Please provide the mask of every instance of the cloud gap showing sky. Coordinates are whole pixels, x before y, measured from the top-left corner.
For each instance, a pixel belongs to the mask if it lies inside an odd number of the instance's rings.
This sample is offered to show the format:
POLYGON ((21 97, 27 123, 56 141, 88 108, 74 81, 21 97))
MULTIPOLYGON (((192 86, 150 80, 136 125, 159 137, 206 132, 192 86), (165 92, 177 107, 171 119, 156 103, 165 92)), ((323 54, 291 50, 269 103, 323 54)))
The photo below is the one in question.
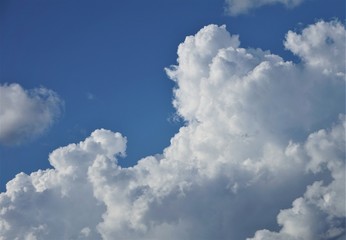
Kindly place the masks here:
POLYGON ((126 155, 127 138, 120 133, 102 129, 95 130, 85 140, 56 149, 48 156, 52 169, 34 171, 29 175, 21 173, 8 183, 6 192, 0 194, 0 239, 168 239, 234 239, 263 240, 277 239, 292 240, 334 239, 341 240, 345 238, 345 66, 345 26, 337 21, 326 22, 321 20, 307 27, 300 32, 289 31, 284 42, 284 47, 302 60, 298 63, 290 62, 265 50, 241 47, 241 36, 231 35, 224 26, 208 25, 199 30, 195 35, 189 36, 178 47, 177 64, 166 68, 167 75, 176 83, 173 102, 178 114, 186 123, 171 140, 170 145, 159 154, 141 159, 133 167, 123 168, 117 164, 118 158, 126 155))

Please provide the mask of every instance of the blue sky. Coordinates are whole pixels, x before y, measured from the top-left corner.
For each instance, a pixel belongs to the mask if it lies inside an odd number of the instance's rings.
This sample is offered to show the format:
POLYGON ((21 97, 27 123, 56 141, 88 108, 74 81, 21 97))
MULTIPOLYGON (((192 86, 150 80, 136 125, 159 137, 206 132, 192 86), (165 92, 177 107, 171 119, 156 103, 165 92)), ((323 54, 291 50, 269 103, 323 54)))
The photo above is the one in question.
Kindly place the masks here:
MULTIPOLYGON (((171 145, 170 140, 188 120, 183 111, 178 112, 183 116, 177 122, 176 111, 172 104, 174 97, 173 90, 181 80, 174 82, 167 75, 164 68, 177 64, 177 49, 180 43, 184 42, 186 36, 194 35, 204 27, 210 24, 225 25, 228 32, 233 35, 239 35, 241 48, 259 48, 280 56, 285 60, 299 64, 303 60, 284 47, 285 36, 289 30, 298 32, 322 19, 326 21, 339 20, 343 25, 345 21, 345 4, 343 0, 307 0, 292 8, 288 8, 282 4, 265 5, 234 16, 229 15, 226 10, 227 4, 222 0, 153 0, 147 1, 133 0, 129 1, 57 0, 42 1, 2 0, 0 6, 0 85, 18 83, 24 89, 33 89, 41 87, 52 90, 59 96, 61 109, 59 116, 38 136, 24 140, 17 144, 0 144, 0 191, 6 192, 5 184, 21 172, 28 174, 37 170, 51 168, 48 156, 54 149, 82 141, 96 129, 104 128, 121 134, 127 138, 126 157, 119 157, 118 164, 124 167, 133 166, 144 157, 162 153, 165 148, 171 145)), ((294 196, 298 198, 303 192, 297 191, 294 196)), ((290 203, 295 199, 291 197, 285 203, 290 203)), ((340 103, 336 111, 344 106, 340 103)), ((337 113, 330 118, 337 119, 337 113)), ((302 190, 311 182, 307 181, 302 190)), ((308 138, 304 133, 302 139, 308 138)), ((327 128, 332 125, 324 126, 320 128, 327 128)), ((319 129, 311 129, 311 133, 319 129)))

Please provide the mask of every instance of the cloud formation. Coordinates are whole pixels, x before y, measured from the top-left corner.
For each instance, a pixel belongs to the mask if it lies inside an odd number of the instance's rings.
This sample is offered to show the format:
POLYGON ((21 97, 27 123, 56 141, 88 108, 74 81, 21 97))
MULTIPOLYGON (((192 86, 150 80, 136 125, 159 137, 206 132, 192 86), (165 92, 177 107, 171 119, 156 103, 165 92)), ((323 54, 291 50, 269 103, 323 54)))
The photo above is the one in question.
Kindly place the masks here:
POLYGON ((18 84, 14 83, 12 84, 0 84, 0 122, 1 125, 0 130, 0 144, 9 145, 22 143, 22 142, 36 137, 44 132, 48 128, 49 128, 59 115, 61 111, 62 101, 54 91, 42 87, 29 90, 24 89, 18 84))
POLYGON ((331 239, 340 240, 345 239, 345 217, 346 215, 345 198, 345 122, 343 118, 343 123, 335 126, 329 131, 321 130, 310 135, 304 147, 306 153, 310 159, 305 169, 316 174, 325 171, 329 172, 331 176, 331 181, 316 181, 309 185, 304 195, 294 200, 291 208, 287 209, 281 210, 277 217, 278 224, 282 227, 279 232, 273 232, 266 230, 261 230, 256 232, 255 237, 247 240, 289 239, 295 240, 316 239, 331 239))
POLYGON ((282 4, 286 6, 287 7, 294 7, 298 5, 305 0, 226 0, 226 9, 229 14, 233 16, 244 14, 248 12, 252 9, 261 7, 265 5, 282 4))
POLYGON ((200 30, 196 35, 187 37, 179 46, 177 64, 165 70, 177 85, 174 91, 174 105, 186 124, 171 140, 171 144, 160 154, 142 159, 133 167, 123 168, 117 164, 117 158, 125 155, 127 139, 120 134, 102 129, 94 131, 85 141, 59 148, 50 154, 49 160, 53 168, 28 175, 21 173, 7 184, 7 191, 0 195, 0 239, 134 239, 172 239, 282 239, 289 240, 342 239, 345 235, 345 147, 345 70, 341 66, 345 64, 345 59, 340 54, 344 53, 345 29, 341 23, 322 21, 308 27, 301 33, 288 32, 285 47, 300 56, 303 61, 297 64, 285 61, 281 57, 259 49, 241 49, 238 36, 231 36, 224 26, 209 25, 200 30), (310 34, 317 34, 323 41, 311 42, 310 34), (326 45, 335 51, 311 51, 326 45), (323 66, 313 60, 323 57, 323 66))

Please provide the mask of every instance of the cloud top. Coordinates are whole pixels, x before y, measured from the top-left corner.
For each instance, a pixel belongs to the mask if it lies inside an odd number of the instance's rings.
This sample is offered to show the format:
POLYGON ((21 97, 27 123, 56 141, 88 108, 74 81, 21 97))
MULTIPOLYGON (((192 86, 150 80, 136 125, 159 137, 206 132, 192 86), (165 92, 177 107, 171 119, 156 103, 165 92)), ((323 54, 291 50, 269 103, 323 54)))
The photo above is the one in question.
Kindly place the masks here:
MULTIPOLYGON (((121 134, 102 129, 94 131, 85 141, 59 148, 51 153, 49 160, 53 168, 28 175, 21 173, 7 184, 7 191, 0 194, 0 239, 26 238, 31 239, 145 239, 149 240, 206 239, 283 239, 287 240, 342 239, 345 235, 345 171, 345 91, 345 70, 336 66, 346 59, 330 57, 331 51, 321 51, 319 56, 324 56, 327 71, 318 64, 311 64, 312 55, 307 51, 302 62, 297 64, 285 61, 281 57, 259 49, 241 49, 238 37, 230 35, 224 26, 209 25, 200 30, 196 35, 187 37, 179 46, 177 64, 167 69, 167 73, 177 84, 174 93, 174 106, 186 123, 171 140, 171 144, 160 154, 143 158, 134 167, 122 168, 117 163, 117 157, 125 154, 126 140, 121 134)), ((324 30, 317 33, 321 39, 334 39, 328 43, 331 49, 339 47, 345 33, 344 25, 333 22, 319 22, 305 29, 319 28, 322 24, 324 30)), ((293 50, 302 45, 307 49, 312 47, 309 36, 313 31, 304 30, 286 39, 286 47, 293 50)), ((313 48, 323 47, 325 42, 320 40, 313 48)))
POLYGON ((338 74, 342 76, 344 75, 345 67, 345 41, 344 26, 340 23, 336 21, 329 22, 319 21, 319 22, 304 29, 300 35, 292 31, 289 31, 286 36, 285 47, 301 58, 308 66, 322 69, 325 74, 331 73, 338 74))
POLYGON ((34 138, 40 135, 50 127, 59 115, 61 113, 62 101, 54 91, 42 87, 29 90, 25 90, 18 84, 15 83, 11 84, 6 84, 0 85, 0 144, 7 145, 19 144, 23 142, 34 138))

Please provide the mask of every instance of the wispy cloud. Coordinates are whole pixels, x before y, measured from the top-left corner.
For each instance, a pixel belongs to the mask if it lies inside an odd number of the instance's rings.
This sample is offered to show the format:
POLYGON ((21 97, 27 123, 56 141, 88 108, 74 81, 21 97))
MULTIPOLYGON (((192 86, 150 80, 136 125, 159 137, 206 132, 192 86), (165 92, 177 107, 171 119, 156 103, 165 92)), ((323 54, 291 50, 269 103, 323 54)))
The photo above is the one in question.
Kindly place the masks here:
POLYGON ((187 37, 178 49, 178 64, 167 69, 168 74, 177 84, 173 101, 178 114, 187 122, 171 140, 171 144, 159 155, 146 157, 130 168, 123 168, 117 165, 117 156, 125 154, 126 140, 121 134, 102 129, 94 131, 85 141, 59 148, 51 153, 49 160, 54 168, 26 175, 22 173, 7 184, 7 192, 0 194, 0 232, 3 239, 25 238, 29 236, 33 239, 132 239, 272 239, 336 239, 345 236, 345 214, 343 206, 345 200, 344 175, 345 159, 345 91, 344 69, 345 59, 341 56, 345 51, 345 27, 338 22, 319 22, 308 27, 301 33, 288 33, 285 46, 302 58, 302 62, 297 64, 285 61, 281 57, 266 51, 241 48, 238 36, 231 36, 224 26, 209 25, 200 30, 196 35, 187 37), (319 51, 317 55, 308 49, 326 47, 326 43, 331 51, 319 51), (311 41, 311 35, 328 41, 311 41), (276 229, 278 224, 282 227, 278 232, 260 229, 276 229), (323 64, 315 63, 314 58, 323 58, 323 64))
POLYGON ((282 4, 286 6, 287 7, 293 7, 298 5, 305 0, 225 0, 226 2, 226 10, 230 15, 234 16, 247 13, 251 10, 257 8, 267 5, 278 4, 282 4))
POLYGON ((86 95, 87 99, 90 100, 94 100, 95 99, 95 95, 89 92, 87 92, 86 95))

